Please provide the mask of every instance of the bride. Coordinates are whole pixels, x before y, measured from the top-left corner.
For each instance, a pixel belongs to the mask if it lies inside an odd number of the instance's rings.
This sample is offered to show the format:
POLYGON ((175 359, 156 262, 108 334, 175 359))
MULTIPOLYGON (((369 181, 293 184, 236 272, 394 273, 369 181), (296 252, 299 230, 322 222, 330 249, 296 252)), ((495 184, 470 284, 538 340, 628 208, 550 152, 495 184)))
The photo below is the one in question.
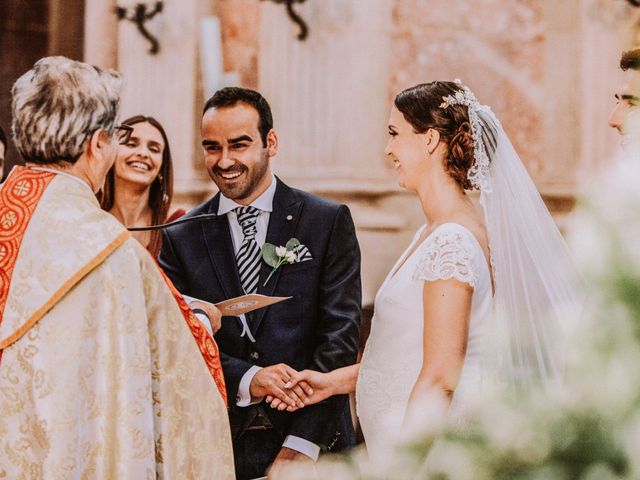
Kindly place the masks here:
MULTIPOLYGON (((446 406, 448 421, 462 419, 489 383, 502 382, 526 389, 536 383, 551 388, 562 379, 561 329, 566 308, 575 305, 573 269, 563 239, 499 121, 487 106, 480 105, 471 91, 459 82, 436 81, 407 89, 396 96, 389 120, 389 140, 385 152, 392 160, 400 186, 417 193, 426 221, 382 284, 376 296, 371 331, 361 363, 325 373, 306 370, 293 376, 287 388, 306 381, 314 390, 305 403, 314 403, 334 394, 356 392, 357 411, 371 460, 384 466, 413 415, 425 410, 427 396, 440 398, 446 406), (467 192, 479 189, 481 209, 477 209, 467 192)), ((272 407, 285 408, 278 400, 273 400, 272 407)))

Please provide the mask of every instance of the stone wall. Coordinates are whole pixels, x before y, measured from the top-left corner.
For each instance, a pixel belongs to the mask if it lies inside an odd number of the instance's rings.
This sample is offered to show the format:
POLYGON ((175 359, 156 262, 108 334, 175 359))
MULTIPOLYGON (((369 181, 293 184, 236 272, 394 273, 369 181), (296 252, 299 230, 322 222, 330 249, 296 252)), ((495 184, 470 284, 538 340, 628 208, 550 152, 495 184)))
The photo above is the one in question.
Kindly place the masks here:
POLYGON ((85 50, 90 61, 94 57, 122 69, 128 83, 124 108, 156 112, 169 124, 172 146, 176 144, 177 202, 189 206, 211 194, 211 185, 203 171, 198 142, 199 108, 203 100, 197 57, 197 17, 207 11, 221 17, 225 71, 238 71, 241 85, 262 90, 272 104, 281 141, 280 153, 274 160, 274 170, 293 185, 345 202, 352 208, 363 252, 364 302, 370 304, 384 276, 423 218, 416 198, 397 187, 384 152, 386 117, 395 93, 408 86, 429 80, 461 78, 496 112, 557 219, 570 210, 582 179, 590 176, 612 156, 617 139, 605 124, 611 108, 619 51, 632 41, 629 32, 638 12, 611 0, 477 0, 473 2, 442 0, 310 0, 294 6, 309 25, 309 39, 302 43, 296 39, 297 27, 291 23, 282 4, 256 0, 168 0, 165 15, 154 28, 166 50, 157 58, 147 56, 143 43, 129 25, 117 24, 107 14, 98 26, 96 12, 109 10, 115 0, 87 1, 85 50), (143 88, 149 74, 167 79, 155 88, 143 88))
POLYGON ((541 109, 545 102, 543 87, 544 80, 545 28, 543 3, 539 0, 521 1, 488 0, 476 1, 471 9, 469 2, 451 2, 447 0, 394 0, 392 47, 395 53, 390 74, 390 97, 400 90, 419 83, 437 79, 449 80, 458 77, 472 89, 481 102, 489 104, 502 121, 516 148, 534 171, 541 171, 543 121, 541 109))
MULTIPOLYGON (((295 39, 295 28, 288 20, 281 5, 260 4, 261 34, 254 47, 258 58, 258 84, 280 114, 278 127, 282 138, 298 143, 276 160, 276 171, 291 183, 350 204, 363 248, 364 303, 371 303, 376 290, 391 265, 423 218, 415 199, 396 187, 384 154, 386 115, 396 92, 411 85, 435 79, 460 78, 471 87, 482 102, 492 106, 559 222, 572 209, 580 178, 595 170, 611 153, 616 140, 606 125, 622 36, 605 23, 612 22, 623 28, 627 22, 619 16, 614 18, 595 0, 479 0, 471 3, 442 0, 379 0, 363 2, 342 0, 308 1, 298 9, 310 26, 310 38, 302 43, 295 39), (345 97, 343 91, 353 91, 345 97)), ((255 16, 255 4, 242 6, 255 16)), ((222 1, 229 8, 238 1, 222 1)))

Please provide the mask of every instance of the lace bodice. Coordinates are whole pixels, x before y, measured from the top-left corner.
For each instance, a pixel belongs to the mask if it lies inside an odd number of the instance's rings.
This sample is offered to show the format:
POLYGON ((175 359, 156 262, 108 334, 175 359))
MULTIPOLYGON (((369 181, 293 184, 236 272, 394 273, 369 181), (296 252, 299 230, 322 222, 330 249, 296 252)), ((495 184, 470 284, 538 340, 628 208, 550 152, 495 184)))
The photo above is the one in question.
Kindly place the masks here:
POLYGON ((400 434, 400 429, 409 396, 419 373, 422 363, 423 313, 423 281, 456 279, 473 287, 472 308, 467 349, 461 378, 449 411, 453 415, 464 409, 464 405, 481 380, 480 361, 482 328, 491 306, 491 278, 484 253, 472 233, 461 225, 449 223, 436 228, 419 246, 417 243, 425 231, 426 225, 418 231, 406 252, 400 258, 378 291, 375 301, 371 332, 365 348, 356 390, 357 410, 365 438, 370 458, 381 466, 385 464, 400 434))

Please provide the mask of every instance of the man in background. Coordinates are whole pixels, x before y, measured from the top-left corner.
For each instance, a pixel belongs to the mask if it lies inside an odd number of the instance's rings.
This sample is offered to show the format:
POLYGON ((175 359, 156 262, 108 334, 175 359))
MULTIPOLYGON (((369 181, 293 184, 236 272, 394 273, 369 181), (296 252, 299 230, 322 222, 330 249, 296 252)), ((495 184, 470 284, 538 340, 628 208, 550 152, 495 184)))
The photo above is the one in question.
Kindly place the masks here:
POLYGON ((615 94, 616 104, 609 118, 609 125, 617 130, 621 136, 621 143, 628 157, 640 159, 640 47, 635 47, 622 53, 619 64, 621 71, 621 78, 615 94))

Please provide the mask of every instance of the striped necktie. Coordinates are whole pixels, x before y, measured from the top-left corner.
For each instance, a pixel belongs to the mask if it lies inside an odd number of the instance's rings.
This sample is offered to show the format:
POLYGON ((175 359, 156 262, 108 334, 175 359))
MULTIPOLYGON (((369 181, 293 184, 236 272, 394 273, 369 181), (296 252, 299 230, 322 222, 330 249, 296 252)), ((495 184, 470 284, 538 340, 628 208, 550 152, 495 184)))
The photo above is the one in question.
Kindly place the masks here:
POLYGON ((258 283, 261 263, 261 251, 257 243, 255 238, 257 231, 256 223, 260 210, 251 206, 245 206, 234 209, 238 222, 242 229, 244 237, 241 245, 236 255, 236 261, 240 278, 244 291, 248 294, 256 292, 258 283))

